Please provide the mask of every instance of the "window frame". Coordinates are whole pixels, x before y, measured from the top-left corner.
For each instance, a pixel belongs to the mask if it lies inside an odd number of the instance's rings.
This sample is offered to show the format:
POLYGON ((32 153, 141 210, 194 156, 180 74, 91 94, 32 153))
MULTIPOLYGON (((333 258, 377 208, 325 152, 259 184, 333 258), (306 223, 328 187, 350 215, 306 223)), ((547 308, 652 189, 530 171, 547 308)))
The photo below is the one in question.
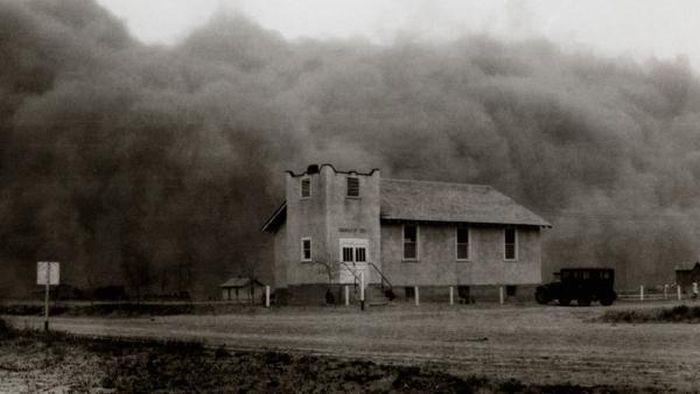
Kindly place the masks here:
POLYGON ((300 198, 303 199, 310 199, 313 193, 312 183, 311 181, 311 177, 307 176, 301 178, 300 187, 301 187, 300 192, 300 198), (304 183, 308 181, 308 194, 306 197, 304 194, 304 183))
POLYGON ((420 257, 420 229, 418 224, 403 223, 402 228, 402 261, 412 262, 419 261, 420 257), (415 227, 415 256, 407 258, 405 253, 406 237, 405 230, 407 226, 411 226, 415 227))
POLYGON ((467 225, 464 225, 455 227, 455 260, 459 262, 468 262, 472 260, 472 241, 471 226, 467 225), (465 229, 467 230, 467 258, 459 258, 459 246, 465 243, 459 244, 459 231, 465 229))
POLYGON ((365 246, 355 246, 353 250, 354 255, 353 258, 354 262, 359 263, 367 263, 367 247, 365 246), (358 260, 358 252, 361 248, 364 252, 364 258, 362 261, 358 260))
POLYGON ((340 238, 339 241, 339 245, 340 261, 344 263, 367 263, 371 261, 369 255, 370 251, 369 244, 369 240, 364 238, 340 238), (364 261, 358 261, 358 252, 361 248, 364 252, 364 261), (350 260, 345 260, 344 251, 346 248, 350 250, 350 260))
POLYGON ((518 232, 516 227, 507 227, 503 229, 503 260, 509 262, 513 262, 518 261, 518 251, 519 247, 518 238, 518 232), (509 258, 507 254, 507 245, 509 245, 507 242, 507 231, 512 230, 514 235, 513 250, 513 257, 509 258))
POLYGON ((356 198, 354 199, 360 198, 360 180, 358 176, 351 175, 346 177, 346 195, 345 193, 346 198, 356 198), (357 183, 357 194, 350 194, 350 183, 351 179, 354 179, 357 183))
POLYGON ((313 260, 313 247, 312 238, 310 237, 302 237, 301 240, 301 262, 312 262, 313 260), (305 249, 304 245, 305 241, 309 241, 309 246, 308 250, 309 252, 309 256, 310 257, 306 258, 305 253, 305 249))
POLYGON ((341 253, 341 262, 346 263, 350 263, 355 262, 355 248, 354 246, 346 245, 341 245, 340 251, 341 253), (349 255, 350 259, 348 260, 345 259, 345 253, 346 249, 350 251, 349 255))

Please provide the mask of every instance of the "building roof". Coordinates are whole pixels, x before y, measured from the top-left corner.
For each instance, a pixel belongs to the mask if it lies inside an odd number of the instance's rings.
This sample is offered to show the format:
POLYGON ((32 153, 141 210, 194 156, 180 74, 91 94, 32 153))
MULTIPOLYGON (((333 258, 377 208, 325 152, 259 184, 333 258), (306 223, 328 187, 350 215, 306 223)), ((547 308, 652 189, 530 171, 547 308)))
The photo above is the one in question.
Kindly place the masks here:
MULTIPOLYGON (((237 288, 246 287, 251 284, 251 278, 245 277, 233 277, 228 280, 219 286, 225 288, 237 288)), ((257 280, 253 279, 255 285, 259 286, 263 286, 263 284, 257 280)))
POLYGON ((382 179, 380 184, 381 206, 381 219, 388 220, 398 220, 505 224, 546 226, 551 228, 551 224, 505 195, 499 192, 490 186, 468 184, 392 179, 382 179))
MULTIPOLYGON (((482 185, 425 181, 390 179, 380 179, 380 219, 387 220, 494 224, 526 225, 551 227, 550 223, 505 195, 488 185, 482 185)), ((286 202, 283 202, 262 227, 262 231, 275 232, 286 219, 286 202)))
POLYGON ((286 209, 287 205, 285 200, 266 221, 263 225, 261 229, 262 232, 270 231, 271 232, 275 232, 279 227, 286 219, 286 209))

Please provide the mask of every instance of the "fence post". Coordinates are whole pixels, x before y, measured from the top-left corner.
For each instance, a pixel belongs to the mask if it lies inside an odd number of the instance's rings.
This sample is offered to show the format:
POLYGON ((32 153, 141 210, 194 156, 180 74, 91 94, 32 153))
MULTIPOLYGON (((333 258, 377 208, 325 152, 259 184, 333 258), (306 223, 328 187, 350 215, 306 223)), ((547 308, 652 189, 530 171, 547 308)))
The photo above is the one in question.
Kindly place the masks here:
POLYGON ((271 286, 267 285, 265 287, 265 307, 268 308, 270 307, 270 287, 271 286))
POLYGON ((417 307, 420 303, 419 298, 420 300, 419 292, 419 288, 418 286, 414 286, 415 304, 417 307))
POLYGON ((349 300, 350 295, 349 291, 349 287, 350 286, 346 285, 344 287, 344 294, 345 302, 345 306, 349 306, 350 302, 350 298, 349 300))
POLYGON ((641 285, 640 288, 640 301, 644 301, 644 285, 641 285))
POLYGON ((450 298, 449 299, 450 305, 454 305, 454 288, 455 287, 451 286, 449 288, 449 294, 450 298))
POLYGON ((682 286, 679 284, 677 284, 677 297, 679 301, 682 300, 682 286))
POLYGON ((665 301, 668 297, 668 284, 664 284, 664 299, 665 301))
POLYGON ((360 290, 361 306, 361 310, 363 310, 364 312, 365 306, 365 283, 364 272, 360 272, 360 290))
POLYGON ((502 306, 504 303, 504 290, 503 286, 499 286, 499 301, 502 306))

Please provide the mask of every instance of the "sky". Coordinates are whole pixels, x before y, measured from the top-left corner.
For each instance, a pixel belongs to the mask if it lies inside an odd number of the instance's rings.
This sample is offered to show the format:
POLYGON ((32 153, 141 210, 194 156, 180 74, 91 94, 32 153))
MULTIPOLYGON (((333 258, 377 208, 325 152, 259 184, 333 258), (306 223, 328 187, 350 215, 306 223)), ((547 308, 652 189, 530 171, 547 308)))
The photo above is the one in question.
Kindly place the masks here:
POLYGON ((408 35, 427 40, 449 40, 467 33, 485 33, 502 39, 515 40, 545 38, 560 44, 564 50, 583 51, 613 57, 628 57, 642 61, 654 57, 665 60, 686 56, 695 70, 700 70, 700 46, 696 44, 700 33, 700 3, 694 0, 659 1, 641 0, 542 0, 538 1, 510 0, 475 1, 471 0, 363 0, 341 1, 317 0, 148 0, 97 0, 126 23, 132 33, 145 43, 171 45, 180 41, 193 29, 205 23, 215 13, 224 11, 244 14, 269 29, 277 31, 290 40, 307 37, 320 39, 363 37, 377 43, 390 43, 398 36, 408 35))

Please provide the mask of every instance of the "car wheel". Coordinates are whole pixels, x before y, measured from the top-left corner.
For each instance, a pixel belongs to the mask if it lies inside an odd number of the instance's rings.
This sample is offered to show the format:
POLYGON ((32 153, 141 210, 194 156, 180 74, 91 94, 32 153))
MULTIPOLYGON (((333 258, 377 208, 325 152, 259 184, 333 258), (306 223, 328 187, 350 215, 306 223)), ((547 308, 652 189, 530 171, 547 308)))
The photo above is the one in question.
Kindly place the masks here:
POLYGON ((609 306, 613 304, 614 298, 612 295, 606 295, 600 298, 600 304, 604 306, 609 306))
POLYGON ((542 291, 538 291, 535 295, 536 301, 540 304, 544 305, 548 303, 550 300, 550 299, 546 293, 547 292, 542 291))
POLYGON ((560 297, 558 301, 559 304, 563 306, 567 306, 570 304, 571 300, 571 299, 564 297, 560 297))

